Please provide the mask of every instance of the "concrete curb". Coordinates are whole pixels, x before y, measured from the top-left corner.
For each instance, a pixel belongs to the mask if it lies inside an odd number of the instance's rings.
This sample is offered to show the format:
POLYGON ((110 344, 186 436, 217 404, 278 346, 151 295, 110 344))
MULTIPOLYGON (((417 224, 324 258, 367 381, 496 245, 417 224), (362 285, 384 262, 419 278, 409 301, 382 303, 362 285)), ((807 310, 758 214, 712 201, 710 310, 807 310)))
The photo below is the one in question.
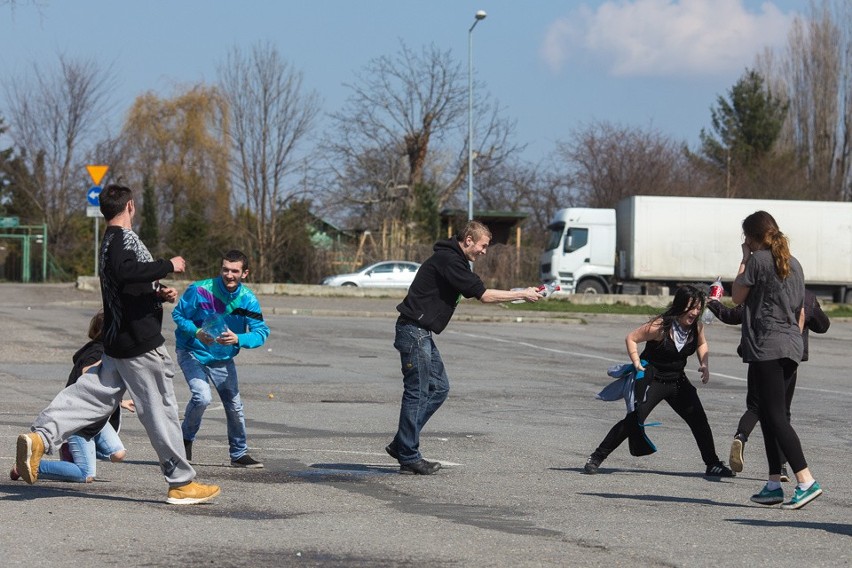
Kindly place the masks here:
MULTIPOLYGON (((408 290, 403 289, 381 288, 340 287, 300 284, 263 283, 246 283, 257 295, 264 296, 334 297, 339 298, 404 298, 408 290)), ((604 305, 621 304, 637 306, 665 307, 671 300, 671 296, 625 295, 590 294, 571 294, 556 292, 549 297, 555 300, 567 300, 578 305, 604 305)), ((95 277, 77 277, 77 289, 97 292, 100 288, 99 279, 95 277)), ((163 284, 176 288, 180 294, 188 285, 190 281, 181 280, 162 280, 163 284)))

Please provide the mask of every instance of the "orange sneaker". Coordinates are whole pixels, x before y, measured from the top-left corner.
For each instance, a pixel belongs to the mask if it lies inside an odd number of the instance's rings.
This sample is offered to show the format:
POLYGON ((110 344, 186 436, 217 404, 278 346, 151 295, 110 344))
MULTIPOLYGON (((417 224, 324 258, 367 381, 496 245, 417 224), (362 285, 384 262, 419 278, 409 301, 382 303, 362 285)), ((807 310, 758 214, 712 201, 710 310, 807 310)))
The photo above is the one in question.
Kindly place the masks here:
POLYGON ((166 503, 171 504, 182 505, 203 503, 211 500, 220 494, 221 490, 219 486, 215 485, 205 485, 192 481, 184 485, 170 488, 168 492, 166 503))
POLYGON ((41 459, 44 453, 44 444, 39 434, 32 432, 31 433, 19 435, 17 440, 16 468, 19 475, 29 484, 34 484, 38 477, 38 467, 41 459))

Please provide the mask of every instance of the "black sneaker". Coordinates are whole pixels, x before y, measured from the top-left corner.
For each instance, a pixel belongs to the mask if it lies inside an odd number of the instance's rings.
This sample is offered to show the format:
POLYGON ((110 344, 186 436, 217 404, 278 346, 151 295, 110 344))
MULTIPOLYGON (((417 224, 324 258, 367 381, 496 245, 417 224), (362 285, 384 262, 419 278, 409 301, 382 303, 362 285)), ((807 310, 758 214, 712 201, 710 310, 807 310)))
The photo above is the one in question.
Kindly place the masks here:
POLYGON ((393 442, 392 443, 388 445, 385 447, 385 451, 393 458, 397 460, 399 460, 399 454, 393 442))
POLYGON ((602 462, 602 460, 594 456, 590 456, 585 464, 583 469, 583 473, 591 475, 598 473, 598 469, 602 462))
POLYGON ((403 474, 430 475, 435 473, 441 468, 441 464, 438 462, 431 462, 421 458, 421 459, 415 462, 407 464, 401 464, 399 472, 403 474))
POLYGON ((790 478, 786 465, 782 465, 780 475, 780 482, 789 482, 790 478))
POLYGON ((242 455, 239 459, 231 461, 231 467, 246 468, 258 469, 264 467, 263 463, 256 460, 247 454, 242 455))
POLYGON ((193 442, 184 439, 183 443, 184 443, 186 458, 187 461, 192 461, 192 448, 193 442))
POLYGON ((705 476, 709 477, 722 477, 731 478, 737 476, 734 472, 720 461, 707 467, 705 476))

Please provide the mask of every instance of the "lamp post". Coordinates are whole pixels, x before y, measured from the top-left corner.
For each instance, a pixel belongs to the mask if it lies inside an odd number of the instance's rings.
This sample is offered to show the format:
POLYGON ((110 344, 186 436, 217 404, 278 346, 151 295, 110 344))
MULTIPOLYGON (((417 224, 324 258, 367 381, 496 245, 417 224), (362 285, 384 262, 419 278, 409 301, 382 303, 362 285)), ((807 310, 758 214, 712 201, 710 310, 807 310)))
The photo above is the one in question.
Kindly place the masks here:
POLYGON ((469 29, 468 62, 468 76, 469 80, 468 91, 468 192, 468 221, 473 220, 473 65, 472 60, 473 38, 473 31, 477 23, 481 20, 485 19, 487 15, 485 11, 480 10, 475 13, 475 20, 469 29))

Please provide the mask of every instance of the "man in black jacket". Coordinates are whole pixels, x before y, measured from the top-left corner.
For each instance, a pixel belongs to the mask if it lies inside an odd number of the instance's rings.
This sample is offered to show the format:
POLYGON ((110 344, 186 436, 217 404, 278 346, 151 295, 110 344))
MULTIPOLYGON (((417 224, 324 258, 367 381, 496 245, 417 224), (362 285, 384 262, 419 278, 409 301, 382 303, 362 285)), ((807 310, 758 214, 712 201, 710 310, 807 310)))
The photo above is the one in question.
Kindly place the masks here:
POLYGON ((419 449, 420 432, 428 420, 441 406, 449 393, 449 381, 439 352, 433 340, 432 334, 440 334, 448 324, 461 297, 476 298, 484 303, 495 303, 516 300, 537 301, 541 296, 534 287, 510 291, 487 289, 481 280, 471 269, 471 263, 486 253, 491 237, 490 229, 478 222, 470 220, 458 237, 437 242, 433 248, 433 255, 421 265, 402 303, 397 306, 400 315, 396 323, 394 347, 400 352, 404 388, 397 434, 385 451, 400 463, 400 473, 427 475, 435 473, 441 464, 423 459, 419 449))
POLYGON ((186 459, 173 385, 174 368, 161 332, 163 301, 175 302, 177 290, 160 285, 159 280, 171 273, 184 271, 186 261, 181 257, 155 260, 131 227, 136 210, 130 188, 111 184, 100 194, 100 208, 107 222, 100 253, 100 281, 104 308, 103 357, 99 369, 82 375, 76 382, 59 393, 31 426, 32 433, 18 436, 16 463, 18 474, 31 485, 38 478, 38 464, 43 453, 52 453, 65 438, 86 426, 109 416, 119 404, 125 391, 129 392, 138 410, 138 415, 158 456, 162 472, 169 486, 166 502, 172 504, 191 504, 209 501, 221 492, 219 486, 198 484, 194 481, 195 471, 186 459))

